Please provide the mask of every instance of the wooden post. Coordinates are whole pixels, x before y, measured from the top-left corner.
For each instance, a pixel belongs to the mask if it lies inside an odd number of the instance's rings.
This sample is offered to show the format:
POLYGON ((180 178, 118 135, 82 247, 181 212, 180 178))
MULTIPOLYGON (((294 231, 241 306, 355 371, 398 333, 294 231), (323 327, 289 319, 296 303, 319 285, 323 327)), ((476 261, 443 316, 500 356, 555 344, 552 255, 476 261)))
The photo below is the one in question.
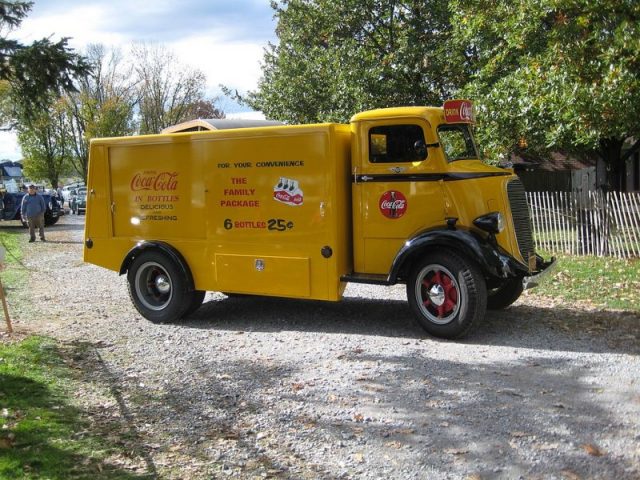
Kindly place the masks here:
POLYGON ((10 318, 7 304, 4 291, 4 288, 0 278, 0 297, 1 299, 4 312, 5 319, 6 321, 8 334, 13 332, 11 320, 10 318))
MULTIPOLYGON (((2 302, 7 328, 8 333, 12 333, 13 331, 8 309, 7 305, 3 285, 0 279, 0 298, 2 302)), ((4 267, 5 249, 2 247, 0 247, 0 271, 4 267)))

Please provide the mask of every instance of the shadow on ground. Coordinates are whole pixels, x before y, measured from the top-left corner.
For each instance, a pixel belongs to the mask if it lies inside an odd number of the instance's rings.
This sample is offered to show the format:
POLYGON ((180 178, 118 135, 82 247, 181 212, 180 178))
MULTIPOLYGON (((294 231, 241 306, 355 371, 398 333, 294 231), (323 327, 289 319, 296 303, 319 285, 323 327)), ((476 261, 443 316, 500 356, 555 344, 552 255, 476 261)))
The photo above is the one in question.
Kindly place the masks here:
MULTIPOLYGON (((201 308, 184 321, 184 325, 189 328, 275 332, 284 330, 292 331, 354 334, 414 338, 430 338, 414 322, 408 303, 400 300, 382 300, 347 297, 338 303, 237 295, 230 297, 216 296, 205 302, 201 308)), ((528 304, 517 304, 503 311, 488 311, 484 322, 466 338, 456 342, 460 343, 492 345, 560 351, 640 354, 640 315, 633 312, 618 312, 602 310, 591 311, 558 307, 532 306, 528 304)))

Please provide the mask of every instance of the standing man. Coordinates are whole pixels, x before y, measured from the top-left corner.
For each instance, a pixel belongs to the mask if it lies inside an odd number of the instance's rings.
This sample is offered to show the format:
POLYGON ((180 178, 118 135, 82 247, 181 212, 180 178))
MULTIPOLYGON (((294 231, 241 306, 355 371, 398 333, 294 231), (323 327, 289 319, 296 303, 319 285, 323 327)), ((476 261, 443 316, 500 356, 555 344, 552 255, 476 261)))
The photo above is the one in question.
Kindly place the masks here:
POLYGON ((21 205, 21 217, 28 222, 30 237, 30 243, 35 241, 35 228, 39 228, 39 233, 41 241, 45 242, 44 227, 44 214, 46 210, 46 207, 44 199, 41 195, 37 193, 35 185, 31 184, 28 188, 28 193, 23 197, 21 205))

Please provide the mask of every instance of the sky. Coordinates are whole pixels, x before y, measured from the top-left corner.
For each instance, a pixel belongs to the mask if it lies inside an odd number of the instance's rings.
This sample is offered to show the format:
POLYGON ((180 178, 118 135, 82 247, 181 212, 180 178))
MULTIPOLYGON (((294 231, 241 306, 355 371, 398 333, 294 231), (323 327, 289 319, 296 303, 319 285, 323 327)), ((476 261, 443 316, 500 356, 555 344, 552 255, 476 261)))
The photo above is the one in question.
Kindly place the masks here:
MULTIPOLYGON (((182 63, 205 72, 207 79, 207 95, 220 96, 219 84, 244 92, 255 89, 260 76, 264 49, 269 43, 276 43, 275 22, 269 0, 156 0, 152 2, 140 0, 35 0, 34 7, 19 28, 10 34, 10 38, 29 43, 47 36, 54 41, 62 37, 70 37, 69 45, 81 53, 88 44, 96 43, 119 48, 126 53, 134 42, 151 42, 161 44, 173 51, 182 63)), ((14 133, 0 133, 0 159, 19 160, 21 156, 14 133)), ((218 105, 231 117, 255 115, 228 99, 222 98, 218 105)))

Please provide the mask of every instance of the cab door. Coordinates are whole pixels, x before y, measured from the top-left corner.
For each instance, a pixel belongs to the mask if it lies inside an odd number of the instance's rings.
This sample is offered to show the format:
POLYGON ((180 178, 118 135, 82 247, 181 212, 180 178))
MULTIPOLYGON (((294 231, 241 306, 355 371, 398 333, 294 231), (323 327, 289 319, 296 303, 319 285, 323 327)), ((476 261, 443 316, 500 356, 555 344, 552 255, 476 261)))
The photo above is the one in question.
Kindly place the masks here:
POLYGON ((388 274, 394 258, 404 243, 418 232, 435 225, 441 225, 444 220, 444 205, 441 173, 438 172, 437 149, 437 140, 429 122, 421 118, 392 119, 360 121, 356 126, 358 142, 352 154, 354 173, 352 182, 354 230, 354 266, 356 273, 375 274, 388 274))

